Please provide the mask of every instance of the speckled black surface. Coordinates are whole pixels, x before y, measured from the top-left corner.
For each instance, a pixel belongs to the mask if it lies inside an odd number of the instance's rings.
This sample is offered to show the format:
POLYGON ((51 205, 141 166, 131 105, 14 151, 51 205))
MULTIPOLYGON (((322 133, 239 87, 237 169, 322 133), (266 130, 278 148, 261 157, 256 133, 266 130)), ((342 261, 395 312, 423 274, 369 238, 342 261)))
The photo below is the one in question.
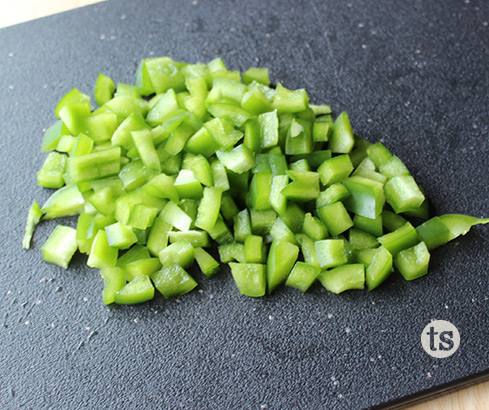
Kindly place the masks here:
POLYGON ((54 121, 53 108, 58 99, 74 85, 89 93, 100 71, 120 81, 132 82, 140 58, 167 54, 178 60, 196 62, 222 56, 231 69, 245 69, 250 65, 270 66, 271 77, 290 88, 306 87, 313 102, 329 102, 336 113, 347 109, 357 134, 371 141, 381 140, 404 160, 428 195, 437 213, 467 213, 476 216, 489 215, 489 76, 489 4, 483 0, 406 1, 400 0, 303 2, 297 1, 120 1, 112 1, 0 30, 0 119, 1 177, 0 316, 0 409, 138 409, 161 408, 214 409, 353 409, 384 405, 489 372, 489 270, 487 264, 489 228, 480 226, 467 236, 433 252, 430 276, 407 284, 396 273, 376 292, 357 291, 334 297, 316 288, 304 295, 290 289, 281 289, 269 297, 255 300, 239 295, 226 269, 211 281, 197 275, 201 291, 168 302, 161 298, 137 307, 105 307, 101 301, 102 284, 96 270, 85 267, 85 257, 77 256, 68 271, 43 263, 40 248, 56 222, 39 225, 30 252, 20 250, 25 218, 32 199, 44 202, 49 191, 36 187, 35 174, 45 158, 38 152, 44 128, 54 121), (462 345, 451 358, 434 360, 421 349, 420 332, 432 318, 449 320, 459 328, 462 345))

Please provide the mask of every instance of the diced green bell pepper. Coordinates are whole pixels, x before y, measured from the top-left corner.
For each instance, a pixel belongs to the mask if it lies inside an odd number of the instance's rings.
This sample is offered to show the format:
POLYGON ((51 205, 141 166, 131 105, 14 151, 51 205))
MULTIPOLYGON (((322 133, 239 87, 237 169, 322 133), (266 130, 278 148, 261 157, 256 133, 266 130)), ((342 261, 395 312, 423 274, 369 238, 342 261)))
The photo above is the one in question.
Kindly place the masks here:
POLYGON ((158 256, 163 267, 164 268, 174 265, 178 265, 183 268, 187 268, 191 266, 194 261, 194 249, 191 243, 187 240, 180 240, 180 241, 173 243, 169 245, 165 248, 161 250, 158 256))
POLYGON ((245 295, 252 297, 260 297, 265 295, 267 282, 266 281, 266 267, 264 264, 250 263, 235 263, 231 262, 229 264, 233 278, 240 292, 245 295))
POLYGON ((407 280, 411 280, 419 278, 427 274, 430 256, 427 246, 424 242, 420 242, 419 244, 399 252, 394 258, 395 265, 402 275, 407 280))
POLYGON ((384 282, 391 273, 393 269, 392 270, 392 265, 393 259, 392 255, 384 246, 380 246, 380 247, 376 249, 375 254, 373 254, 372 261, 368 266, 366 270, 366 282, 367 286, 370 291, 374 289, 384 282))
POLYGON ((288 277, 286 281, 285 285, 291 287, 301 290, 302 292, 306 292, 316 279, 321 271, 318 267, 302 262, 296 262, 296 263, 288 277))
POLYGON ((114 302, 118 304, 135 304, 145 302, 153 299, 155 291, 152 283, 149 277, 145 275, 141 275, 135 277, 132 281, 128 283, 121 289, 114 294, 114 302))
POLYGON ((194 250, 195 256, 195 260, 199 266, 202 272, 205 276, 209 278, 215 275, 219 270, 220 264, 207 252, 201 248, 195 248, 194 250))
POLYGON ((100 274, 102 278, 104 283, 103 296, 103 304, 108 305, 115 301, 115 294, 123 288, 126 284, 126 282, 122 269, 117 267, 113 268, 108 268, 100 270, 100 274))
POLYGON ((363 264, 345 264, 345 265, 321 272, 318 278, 325 289, 333 293, 338 294, 347 290, 356 289, 363 289, 365 282, 365 272, 363 264))
POLYGON ((298 257, 299 252, 299 248, 295 245, 289 242, 277 240, 279 241, 273 241, 270 247, 267 263, 267 274, 268 292, 271 293, 281 284, 285 282, 295 263, 298 257))
POLYGON ((70 261, 77 249, 76 234, 76 230, 70 227, 58 225, 51 234, 41 248, 43 255, 43 260, 50 263, 57 265, 67 270, 70 261))

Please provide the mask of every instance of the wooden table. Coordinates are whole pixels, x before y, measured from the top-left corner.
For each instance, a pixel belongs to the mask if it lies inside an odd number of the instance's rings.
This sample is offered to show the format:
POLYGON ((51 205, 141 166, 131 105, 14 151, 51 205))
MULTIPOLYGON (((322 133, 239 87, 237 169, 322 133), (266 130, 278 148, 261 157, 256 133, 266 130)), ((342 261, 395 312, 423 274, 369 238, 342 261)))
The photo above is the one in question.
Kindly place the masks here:
MULTIPOLYGON (((37 0, 3 0, 2 5, 2 12, 0 15, 0 28, 16 24, 49 15, 99 2, 107 0, 45 0, 41 1, 37 0)), ((433 399, 426 400, 418 404, 403 408, 406 410, 423 410, 427 409, 440 410, 480 410, 489 409, 489 380, 481 383, 442 395, 433 399)))

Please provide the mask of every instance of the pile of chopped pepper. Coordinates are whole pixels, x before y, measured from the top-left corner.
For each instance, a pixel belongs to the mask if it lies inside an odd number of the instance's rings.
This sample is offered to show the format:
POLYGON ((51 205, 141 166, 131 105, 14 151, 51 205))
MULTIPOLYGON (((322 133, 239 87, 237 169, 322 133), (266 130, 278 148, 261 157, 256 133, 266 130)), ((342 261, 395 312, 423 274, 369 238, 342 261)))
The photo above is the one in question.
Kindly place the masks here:
POLYGON ((76 250, 88 255, 87 266, 99 269, 104 282, 103 303, 133 304, 152 300, 156 289, 166 298, 182 295, 197 287, 197 281, 186 271, 196 262, 203 275, 211 277, 221 270, 220 263, 227 264, 241 294, 259 298, 283 284, 306 292, 317 279, 330 292, 379 287, 396 268, 407 281, 427 275, 431 250, 467 232, 473 225, 489 221, 459 214, 429 217, 429 206, 424 194, 402 161, 380 143, 372 144, 355 136, 345 111, 333 119, 329 105, 311 105, 305 89, 290 90, 279 84, 271 88, 268 68, 251 68, 243 73, 228 70, 219 57, 206 64, 186 64, 162 57, 142 60, 137 71, 136 85, 117 83, 100 73, 93 90, 98 109, 92 107, 90 97, 76 88, 68 92, 54 109, 58 121, 45 132, 40 151, 50 151, 36 178, 39 186, 57 189, 41 208, 35 201, 28 215, 23 247, 27 249, 38 221, 78 215, 77 228, 58 225, 41 248, 44 260, 66 269, 76 250), (424 221, 415 227, 406 217, 424 221))

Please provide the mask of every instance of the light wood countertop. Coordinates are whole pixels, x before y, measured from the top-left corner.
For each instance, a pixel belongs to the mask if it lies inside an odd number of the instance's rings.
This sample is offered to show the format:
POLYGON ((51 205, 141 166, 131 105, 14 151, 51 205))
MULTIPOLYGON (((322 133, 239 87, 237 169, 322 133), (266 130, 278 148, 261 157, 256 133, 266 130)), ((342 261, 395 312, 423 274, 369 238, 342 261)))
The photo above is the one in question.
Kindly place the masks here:
MULTIPOLYGON (((0 15, 0 28, 16 24, 49 15, 99 2, 107 0, 3 0, 2 5, 2 12, 0 15)), ((426 400, 418 404, 403 408, 407 410, 482 410, 489 409, 489 381, 485 381, 435 398, 426 400)))

